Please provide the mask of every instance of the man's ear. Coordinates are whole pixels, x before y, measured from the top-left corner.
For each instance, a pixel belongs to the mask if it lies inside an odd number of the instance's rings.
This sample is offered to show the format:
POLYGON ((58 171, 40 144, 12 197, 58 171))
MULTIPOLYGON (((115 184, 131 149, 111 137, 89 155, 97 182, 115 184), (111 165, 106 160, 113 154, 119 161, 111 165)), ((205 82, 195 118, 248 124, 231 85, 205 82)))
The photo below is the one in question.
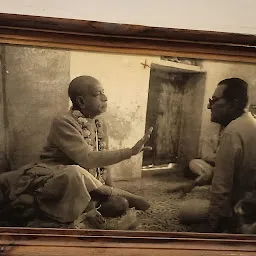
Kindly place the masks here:
POLYGON ((85 101, 83 97, 82 96, 78 96, 76 99, 76 101, 77 107, 78 105, 80 109, 83 109, 85 106, 85 101))

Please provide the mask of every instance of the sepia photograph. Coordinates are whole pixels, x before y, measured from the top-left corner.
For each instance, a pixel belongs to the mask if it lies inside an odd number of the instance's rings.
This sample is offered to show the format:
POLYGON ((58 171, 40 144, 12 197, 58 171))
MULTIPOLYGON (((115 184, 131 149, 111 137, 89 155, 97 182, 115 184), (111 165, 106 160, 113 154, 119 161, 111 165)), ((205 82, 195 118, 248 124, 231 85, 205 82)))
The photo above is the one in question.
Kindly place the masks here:
POLYGON ((1 202, 0 227, 83 229, 213 233, 256 234, 256 94, 256 63, 229 61, 193 57, 118 53, 62 49, 48 47, 2 44, 0 46, 1 53, 0 96, 0 198, 1 202))

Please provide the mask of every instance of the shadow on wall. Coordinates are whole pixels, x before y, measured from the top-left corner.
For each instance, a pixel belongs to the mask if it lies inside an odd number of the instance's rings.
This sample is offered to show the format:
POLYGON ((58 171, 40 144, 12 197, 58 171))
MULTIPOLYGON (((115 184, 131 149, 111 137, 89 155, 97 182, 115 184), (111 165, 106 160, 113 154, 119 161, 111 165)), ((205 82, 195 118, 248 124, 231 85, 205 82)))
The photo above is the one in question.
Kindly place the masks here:
POLYGON ((60 111, 68 109, 67 87, 70 80, 70 54, 68 51, 15 46, 1 46, 2 81, 1 85, 2 96, 1 107, 3 111, 0 115, 1 120, 3 120, 5 124, 4 130, 0 130, 1 142, 1 155, 6 156, 0 159, 1 170, 8 168, 12 170, 16 169, 20 166, 37 160, 42 148, 45 144, 51 121, 54 116, 60 111), (9 166, 6 165, 5 157, 8 159, 9 166))

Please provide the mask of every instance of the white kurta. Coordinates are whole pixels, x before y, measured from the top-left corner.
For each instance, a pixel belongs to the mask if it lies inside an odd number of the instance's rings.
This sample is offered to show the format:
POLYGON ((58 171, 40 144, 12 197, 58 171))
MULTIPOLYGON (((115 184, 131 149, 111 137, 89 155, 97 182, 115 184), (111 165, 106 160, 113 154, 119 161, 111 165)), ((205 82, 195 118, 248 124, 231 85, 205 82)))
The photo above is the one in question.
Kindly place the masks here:
MULTIPOLYGON (((0 184, 8 188, 10 200, 14 200, 23 194, 30 194, 36 199, 38 207, 47 214, 61 222, 71 222, 77 219, 80 214, 86 209, 91 199, 90 192, 102 186, 102 183, 89 172, 97 168, 115 164, 131 157, 132 153, 130 148, 112 151, 104 151, 96 152, 94 147, 88 144, 84 138, 81 126, 70 112, 53 119, 46 146, 41 156, 41 162, 35 164, 21 169, 17 171, 17 180, 11 180, 13 176, 8 173, 0 178, 0 184), (12 184, 11 188, 8 184, 12 184)), ((94 120, 90 121, 95 125, 94 120)))

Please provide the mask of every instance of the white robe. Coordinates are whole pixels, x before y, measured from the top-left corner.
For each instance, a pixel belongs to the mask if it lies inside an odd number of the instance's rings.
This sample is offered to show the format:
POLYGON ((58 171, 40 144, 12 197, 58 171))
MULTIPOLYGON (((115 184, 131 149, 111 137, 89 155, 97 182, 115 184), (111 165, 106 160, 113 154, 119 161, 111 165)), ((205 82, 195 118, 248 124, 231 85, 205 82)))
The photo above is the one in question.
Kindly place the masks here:
POLYGON ((6 187, 12 184, 9 188, 9 200, 13 201, 23 194, 29 194, 34 197, 40 210, 60 222, 73 222, 87 207, 91 199, 90 192, 103 185, 92 173, 95 168, 103 167, 117 163, 130 158, 132 155, 130 148, 112 151, 94 151, 93 147, 87 144, 83 136, 82 129, 78 122, 69 112, 54 119, 50 130, 46 146, 41 156, 41 162, 17 170, 18 178, 14 181, 9 180, 12 175, 7 173, 0 178, 0 184, 6 187))

